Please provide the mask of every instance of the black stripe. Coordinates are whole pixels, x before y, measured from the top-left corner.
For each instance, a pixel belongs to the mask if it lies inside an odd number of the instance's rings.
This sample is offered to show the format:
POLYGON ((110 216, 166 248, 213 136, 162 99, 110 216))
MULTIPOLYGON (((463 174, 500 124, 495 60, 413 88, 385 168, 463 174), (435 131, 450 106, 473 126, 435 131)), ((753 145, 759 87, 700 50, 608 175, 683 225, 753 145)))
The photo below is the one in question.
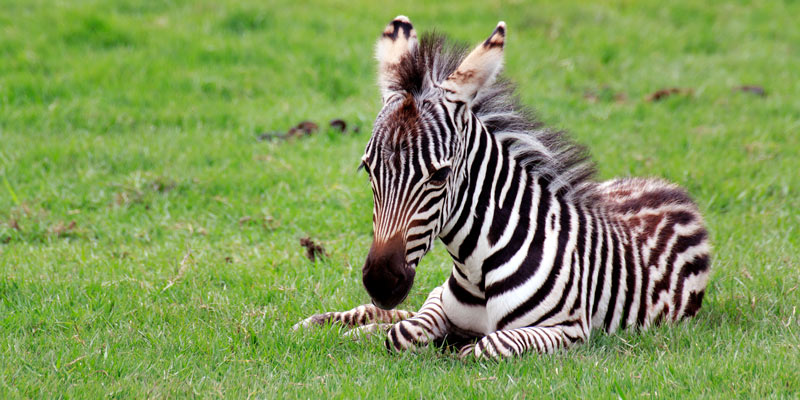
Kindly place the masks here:
POLYGON ((643 263, 643 257, 641 243, 636 239, 636 250, 639 255, 639 261, 640 265, 638 267, 641 272, 641 285, 639 297, 640 303, 637 318, 637 322, 640 326, 644 324, 646 317, 648 299, 647 294, 647 289, 650 282, 649 276, 650 266, 643 263))
POLYGON ((463 304, 468 305, 479 305, 486 306, 486 300, 476 297, 466 290, 459 285, 455 278, 451 275, 448 280, 448 284, 451 292, 454 296, 457 301, 463 304))
POLYGON ((609 236, 609 228, 607 224, 604 220, 600 220, 599 223, 598 228, 602 227, 603 231, 602 236, 598 235, 601 244, 598 277, 594 299, 592 307, 591 318, 593 318, 598 311, 600 302, 604 289, 606 272, 609 268, 607 256, 608 256, 609 236))
POLYGON ((598 290, 594 285, 593 277, 595 268, 595 258, 598 242, 598 227, 592 210, 586 210, 588 217, 587 221, 592 228, 592 233, 590 237, 589 255, 588 266, 586 292, 580 295, 585 298, 585 308, 588 320, 591 320, 592 314, 591 308, 593 303, 589 297, 591 294, 591 288, 595 287, 596 292, 598 290))
POLYGON ((610 230, 611 238, 610 246, 612 246, 613 261, 611 265, 611 279, 610 296, 604 320, 604 327, 608 332, 611 328, 611 324, 615 310, 619 289, 620 287, 619 282, 620 278, 622 254, 619 253, 619 246, 620 240, 617 235, 616 226, 612 225, 610 230))
MULTIPOLYGON (((624 295, 623 313, 620 322, 621 329, 625 329, 627 326, 627 320, 631 311, 631 307, 634 299, 636 296, 635 290, 636 278, 635 271, 638 266, 634 264, 634 259, 632 251, 634 242, 631 237, 624 249, 626 272, 627 272, 626 281, 627 286, 624 295)), ((628 234, 626 231, 622 233, 626 238, 628 234)))

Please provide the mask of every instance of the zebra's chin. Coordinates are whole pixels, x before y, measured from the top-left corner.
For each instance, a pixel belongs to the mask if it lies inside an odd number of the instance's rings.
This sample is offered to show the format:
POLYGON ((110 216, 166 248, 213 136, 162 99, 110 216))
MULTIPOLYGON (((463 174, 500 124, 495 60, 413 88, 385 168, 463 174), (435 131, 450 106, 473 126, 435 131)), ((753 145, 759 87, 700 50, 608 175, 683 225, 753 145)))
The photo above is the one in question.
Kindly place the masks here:
POLYGON ((385 302, 381 300, 375 299, 374 296, 371 300, 372 304, 382 309, 386 310, 390 310, 394 309, 397 305, 401 304, 407 297, 410 292, 410 285, 408 289, 398 300, 388 300, 391 302, 385 302))

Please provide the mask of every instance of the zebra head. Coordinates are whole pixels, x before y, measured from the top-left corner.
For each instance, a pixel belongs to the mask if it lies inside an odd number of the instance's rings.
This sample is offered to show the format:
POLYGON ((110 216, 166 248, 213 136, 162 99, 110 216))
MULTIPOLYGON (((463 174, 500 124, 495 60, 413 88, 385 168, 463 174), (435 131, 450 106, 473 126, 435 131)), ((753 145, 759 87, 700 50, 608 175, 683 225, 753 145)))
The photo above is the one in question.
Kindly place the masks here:
POLYGON ((459 190, 466 178, 467 138, 469 131, 477 128, 470 106, 482 88, 491 85, 502 66, 505 24, 500 22, 492 34, 458 64, 440 65, 433 59, 426 60, 419 51, 416 32, 407 17, 398 16, 387 26, 377 44, 378 78, 383 100, 383 107, 377 118, 361 164, 369 176, 374 196, 373 222, 374 238, 363 269, 363 282, 375 305, 389 310, 404 300, 412 287, 417 265, 447 223, 459 196, 465 196, 459 190))

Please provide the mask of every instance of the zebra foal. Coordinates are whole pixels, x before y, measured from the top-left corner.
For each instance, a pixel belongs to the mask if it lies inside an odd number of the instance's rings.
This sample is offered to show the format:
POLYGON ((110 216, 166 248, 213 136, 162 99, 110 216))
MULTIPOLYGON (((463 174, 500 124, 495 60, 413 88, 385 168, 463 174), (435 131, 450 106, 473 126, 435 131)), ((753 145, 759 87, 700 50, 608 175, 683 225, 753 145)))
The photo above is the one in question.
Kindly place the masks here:
POLYGON ((511 84, 497 77, 502 66, 506 27, 501 21, 489 37, 469 53, 434 34, 418 37, 409 19, 400 15, 388 25, 377 43, 378 75, 383 104, 360 164, 368 173, 374 196, 373 221, 374 239, 363 268, 363 283, 373 302, 348 311, 314 315, 295 325, 295 329, 328 322, 355 326, 357 331, 387 330, 386 347, 399 351, 439 340, 467 343, 460 350, 461 357, 496 358, 519 355, 531 351, 549 353, 587 339, 595 327, 610 332, 636 326, 645 328, 660 321, 675 321, 695 315, 701 305, 709 272, 709 239, 698 209, 683 189, 659 179, 630 178, 599 182, 593 180, 593 166, 585 150, 562 133, 542 126, 516 101, 511 84), (451 274, 443 285, 434 289, 417 313, 393 309, 410 293, 418 263, 438 236, 454 260, 451 274))

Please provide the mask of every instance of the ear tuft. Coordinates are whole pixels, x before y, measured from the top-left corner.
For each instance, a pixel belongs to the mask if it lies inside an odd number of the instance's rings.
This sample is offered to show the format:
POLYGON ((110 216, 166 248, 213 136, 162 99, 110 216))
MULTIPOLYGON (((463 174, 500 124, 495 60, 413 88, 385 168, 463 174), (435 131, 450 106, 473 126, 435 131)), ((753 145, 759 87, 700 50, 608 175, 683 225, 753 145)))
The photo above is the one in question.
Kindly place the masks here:
POLYGON ((440 85, 447 92, 446 96, 447 100, 469 103, 475 98, 481 89, 491 85, 502 68, 503 62, 503 52, 506 33, 506 24, 501 20, 490 36, 482 43, 477 46, 462 62, 456 70, 440 85))
POLYGON ((504 21, 500 21, 491 35, 486 40, 483 45, 485 47, 498 47, 503 48, 504 46, 506 31, 506 25, 504 21))
POLYGON ((413 31, 413 27, 409 18, 403 15, 399 15, 388 25, 384 31, 382 36, 390 39, 394 41, 397 39, 399 33, 403 32, 402 33, 405 39, 408 39, 412 33, 416 36, 415 32, 413 31))
POLYGON ((378 61, 378 84, 385 99, 390 92, 397 73, 396 68, 404 56, 410 53, 417 44, 417 35, 408 17, 399 15, 387 25, 378 41, 376 48, 376 57, 378 61))

